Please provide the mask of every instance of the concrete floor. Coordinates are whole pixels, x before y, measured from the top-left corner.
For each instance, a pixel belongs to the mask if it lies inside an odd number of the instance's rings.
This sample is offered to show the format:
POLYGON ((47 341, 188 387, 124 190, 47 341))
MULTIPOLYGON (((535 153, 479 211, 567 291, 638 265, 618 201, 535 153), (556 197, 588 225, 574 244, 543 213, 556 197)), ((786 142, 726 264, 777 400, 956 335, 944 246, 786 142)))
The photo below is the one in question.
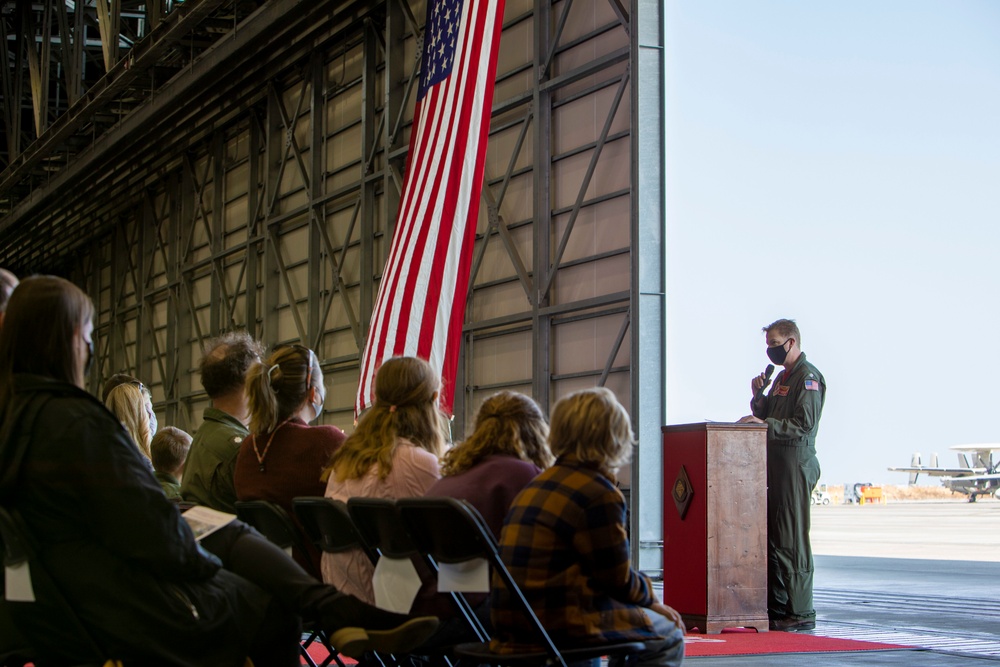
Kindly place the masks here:
POLYGON ((1000 665, 1000 600, 996 590, 1000 580, 1000 502, 988 501, 971 505, 963 503, 920 503, 867 507, 822 507, 814 509, 812 538, 816 554, 815 597, 817 620, 816 635, 901 644, 916 647, 903 650, 843 653, 780 654, 690 658, 685 662, 698 667, 775 666, 821 665, 825 667, 856 666, 970 667, 1000 665))

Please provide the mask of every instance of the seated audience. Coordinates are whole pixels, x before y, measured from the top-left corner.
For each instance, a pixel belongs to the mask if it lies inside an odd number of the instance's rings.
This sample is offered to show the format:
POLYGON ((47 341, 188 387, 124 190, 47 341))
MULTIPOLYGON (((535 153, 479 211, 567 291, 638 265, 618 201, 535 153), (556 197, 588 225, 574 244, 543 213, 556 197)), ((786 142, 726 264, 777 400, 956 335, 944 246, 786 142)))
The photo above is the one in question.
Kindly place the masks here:
POLYGON ((218 667, 242 665, 247 655, 260 666, 298 666, 299 616, 314 619, 343 653, 356 656, 368 650, 404 653, 425 639, 438 626, 435 618, 412 618, 379 610, 312 578, 286 554, 237 520, 197 541, 175 504, 168 501, 120 424, 83 388, 92 357, 93 305, 80 289, 59 277, 39 276, 24 280, 12 296, 0 337, 0 470, 0 503, 34 539, 31 567, 44 567, 52 583, 36 583, 33 602, 6 601, 14 622, 35 650, 39 664, 99 663, 111 657, 127 664, 218 667), (67 604, 55 603, 56 590, 67 604))
MULTIPOLYGON (((497 540, 514 497, 532 480, 553 461, 547 444, 548 425, 538 405, 529 396, 509 391, 500 391, 484 401, 476 415, 474 431, 466 440, 449 450, 443 457, 442 478, 428 489, 425 495, 429 497, 453 497, 467 501, 479 511, 497 540)), ((465 621, 458 618, 451 601, 436 594, 436 577, 427 577, 412 610, 422 613, 432 613, 448 620, 427 644, 431 646, 448 645, 475 640, 465 621)), ((466 598, 474 607, 485 627, 490 626, 488 594, 465 594, 466 598)))
MULTIPOLYGON (((246 390, 250 412, 250 435, 242 442, 237 459, 234 479, 237 500, 267 500, 282 506, 296 523, 292 499, 298 496, 323 496, 326 486, 321 477, 324 468, 346 437, 340 429, 331 425, 308 426, 309 422, 320 418, 325 398, 324 378, 315 352, 301 345, 277 347, 264 363, 254 363, 247 373, 246 390)), ((309 571, 319 572, 320 553, 308 539, 304 539, 309 553, 294 553, 295 559, 309 571)))
POLYGON ((180 501, 180 481, 182 477, 185 463, 192 441, 191 435, 176 427, 168 426, 159 430, 153 438, 150 446, 152 463, 155 475, 168 499, 180 501))
POLYGON ((235 513, 236 494, 234 480, 236 462, 240 447, 249 432, 246 426, 250 418, 245 389, 245 374, 252 364, 260 361, 262 346, 245 332, 231 332, 209 341, 200 364, 201 382, 211 401, 211 405, 204 410, 202 423, 195 433, 182 482, 182 496, 185 501, 202 505, 226 512, 235 513))
POLYGON ((552 456, 547 444, 548 426, 537 404, 525 395, 509 391, 502 391, 488 398, 481 406, 476 416, 474 432, 463 442, 455 446, 444 455, 441 470, 442 478, 427 490, 426 496, 448 496, 468 501, 476 508, 485 520, 497 539, 514 497, 538 474, 552 463, 552 456))
MULTIPOLYGON (((355 430, 333 456, 325 473, 329 476, 325 496, 345 501, 352 497, 396 498, 420 496, 440 477, 438 458, 444 445, 447 422, 438 408, 439 378, 427 362, 414 357, 396 357, 385 361, 377 371, 374 386, 374 405, 361 416, 355 430)), ((372 583, 373 565, 359 548, 350 552, 322 554, 322 571, 324 580, 370 603, 375 602, 372 583)))
POLYGON ((150 448, 152 437, 157 427, 156 417, 147 393, 142 385, 127 383, 118 385, 109 392, 105 404, 112 413, 121 423, 147 462, 151 460, 150 448))
MULTIPOLYGON (((534 479, 515 499, 500 536, 501 556, 541 622, 558 645, 643 641, 647 647, 632 664, 647 666, 676 666, 684 661, 684 625, 678 613, 658 601, 649 579, 631 567, 625 527, 626 505, 615 479, 616 468, 628 461, 634 442, 629 416, 609 389, 597 388, 574 393, 556 403, 551 419, 549 442, 557 462, 534 479)), ((496 652, 518 651, 537 642, 530 624, 500 577, 493 574, 492 620, 495 631, 492 647, 496 652)))

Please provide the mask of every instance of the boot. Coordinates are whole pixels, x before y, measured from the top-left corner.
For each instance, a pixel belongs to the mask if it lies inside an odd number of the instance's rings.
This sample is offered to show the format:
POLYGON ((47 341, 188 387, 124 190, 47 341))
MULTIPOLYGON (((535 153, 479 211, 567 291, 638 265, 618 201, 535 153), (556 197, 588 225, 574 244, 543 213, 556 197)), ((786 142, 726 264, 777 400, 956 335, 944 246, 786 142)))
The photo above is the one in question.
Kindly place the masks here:
POLYGON ((343 654, 356 658, 366 651, 375 651, 387 653, 406 653, 421 645, 435 632, 438 626, 438 619, 432 616, 412 617, 383 610, 368 604, 348 594, 338 593, 317 604, 316 613, 320 627, 326 630, 331 644, 343 654))

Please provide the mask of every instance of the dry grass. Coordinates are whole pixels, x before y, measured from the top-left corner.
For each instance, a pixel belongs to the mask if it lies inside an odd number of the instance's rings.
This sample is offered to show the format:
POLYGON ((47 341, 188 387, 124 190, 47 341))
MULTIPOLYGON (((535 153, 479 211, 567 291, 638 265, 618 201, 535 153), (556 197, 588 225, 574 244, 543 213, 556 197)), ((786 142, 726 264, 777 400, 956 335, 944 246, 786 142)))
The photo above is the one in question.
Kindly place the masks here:
POLYGON ((955 492, 943 486, 904 486, 885 485, 882 490, 888 501, 939 500, 964 500, 968 497, 962 493, 955 492))
MULTIPOLYGON (((954 492, 943 486, 880 485, 886 502, 924 501, 941 500, 950 500, 963 501, 968 497, 964 494, 954 492)), ((844 485, 829 485, 826 490, 830 495, 833 504, 841 504, 843 500, 844 485)))

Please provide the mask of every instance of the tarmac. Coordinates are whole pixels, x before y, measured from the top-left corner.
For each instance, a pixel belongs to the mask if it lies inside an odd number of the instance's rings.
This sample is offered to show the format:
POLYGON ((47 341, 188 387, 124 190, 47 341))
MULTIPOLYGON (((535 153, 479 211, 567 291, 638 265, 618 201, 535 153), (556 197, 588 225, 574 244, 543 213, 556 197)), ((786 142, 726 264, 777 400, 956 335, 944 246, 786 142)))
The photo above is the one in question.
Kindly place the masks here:
POLYGON ((733 667, 737 665, 787 667, 802 665, 842 666, 987 667, 1000 664, 1000 541, 1000 501, 987 498, 972 504, 959 501, 898 503, 868 506, 814 506, 811 534, 815 558, 814 602, 818 618, 814 635, 896 644, 909 647, 896 650, 780 654, 689 658, 684 662, 699 667, 733 667))

